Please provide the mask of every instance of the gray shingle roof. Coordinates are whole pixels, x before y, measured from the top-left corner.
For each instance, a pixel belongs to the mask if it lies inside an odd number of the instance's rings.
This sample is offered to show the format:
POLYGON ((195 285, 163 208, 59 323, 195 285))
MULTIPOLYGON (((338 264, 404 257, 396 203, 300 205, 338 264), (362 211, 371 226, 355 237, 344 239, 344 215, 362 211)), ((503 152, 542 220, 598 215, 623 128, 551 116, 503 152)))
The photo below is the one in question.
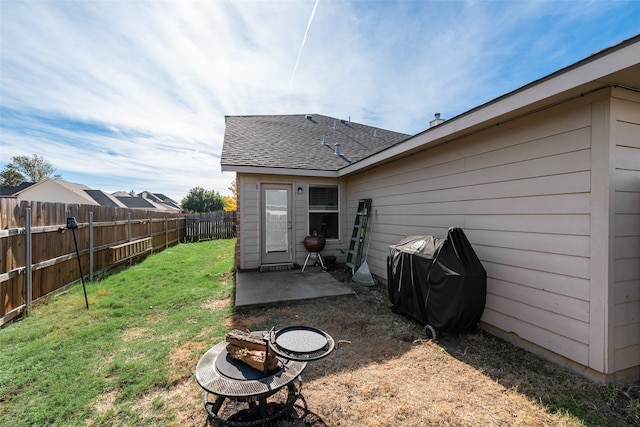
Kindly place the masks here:
POLYGON ((116 207, 120 207, 108 194, 101 190, 85 190, 85 194, 86 193, 101 206, 116 207))
POLYGON ((151 203, 145 199, 141 197, 121 196, 116 196, 117 199, 124 204, 127 208, 145 208, 152 209, 156 207, 151 203))
POLYGON ((11 196, 35 184, 34 182, 22 182, 22 183, 16 186, 12 186, 2 185, 0 187, 0 195, 5 196, 11 196))
POLYGON ((180 207, 177 202, 162 193, 153 193, 154 196, 158 198, 159 202, 174 208, 180 209, 180 207))
POLYGON ((243 166, 294 169, 336 171, 405 140, 409 135, 381 129, 317 114, 309 115, 296 115, 252 116, 225 116, 226 125, 224 141, 220 163, 224 166, 243 166), (335 154, 335 145, 339 141, 341 157, 335 154), (322 143, 324 137, 326 145, 322 143))

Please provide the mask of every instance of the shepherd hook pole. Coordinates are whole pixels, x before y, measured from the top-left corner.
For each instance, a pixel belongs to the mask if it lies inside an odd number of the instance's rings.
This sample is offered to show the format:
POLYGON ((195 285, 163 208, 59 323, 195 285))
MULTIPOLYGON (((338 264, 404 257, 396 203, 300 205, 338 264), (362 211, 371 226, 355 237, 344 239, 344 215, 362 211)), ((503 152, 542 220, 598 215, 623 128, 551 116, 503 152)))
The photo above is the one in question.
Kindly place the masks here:
POLYGON ((84 277, 82 270, 81 262, 79 252, 75 231, 78 226, 74 216, 67 218, 67 228, 71 229, 72 231, 78 262, 83 289, 85 298, 86 308, 89 309, 84 277))
POLYGON ((87 296, 85 284, 84 277, 82 270, 81 262, 76 238, 75 229, 72 229, 72 233, 74 238, 74 243, 75 245, 78 262, 83 288, 86 306, 87 309, 89 309, 88 301, 87 296))

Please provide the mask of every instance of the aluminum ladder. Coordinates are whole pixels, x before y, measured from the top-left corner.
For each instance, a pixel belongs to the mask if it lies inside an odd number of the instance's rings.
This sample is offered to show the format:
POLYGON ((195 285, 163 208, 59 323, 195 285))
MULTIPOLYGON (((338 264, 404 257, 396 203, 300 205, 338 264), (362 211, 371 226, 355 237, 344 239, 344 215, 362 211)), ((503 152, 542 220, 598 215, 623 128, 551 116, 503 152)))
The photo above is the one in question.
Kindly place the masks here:
POLYGON ((360 199, 359 201, 353 229, 346 260, 345 270, 350 267, 354 273, 360 266, 362 259, 362 253, 365 240, 368 217, 371 211, 372 199, 360 199))

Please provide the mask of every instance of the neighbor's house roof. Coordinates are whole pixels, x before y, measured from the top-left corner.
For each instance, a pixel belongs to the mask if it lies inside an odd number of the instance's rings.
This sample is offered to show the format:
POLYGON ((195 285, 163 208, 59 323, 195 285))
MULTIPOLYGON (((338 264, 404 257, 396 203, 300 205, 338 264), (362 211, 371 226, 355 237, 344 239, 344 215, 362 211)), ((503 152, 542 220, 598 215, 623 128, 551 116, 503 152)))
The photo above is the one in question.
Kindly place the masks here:
POLYGON ((153 193, 146 191, 144 191, 136 195, 120 191, 113 194, 114 198, 127 207, 133 209, 153 209, 167 211, 181 211, 181 207, 171 199, 159 193, 153 193), (159 195, 164 197, 164 199, 160 199, 159 195))
POLYGON ((101 190, 94 190, 85 185, 56 179, 45 179, 45 180, 25 186, 22 190, 16 193, 17 197, 22 200, 33 200, 46 202, 63 203, 73 203, 117 207, 127 207, 116 199, 116 198, 101 190))
POLYGON ((372 133, 373 128, 361 125, 350 125, 337 121, 337 130, 333 130, 334 119, 314 114, 309 120, 303 116, 226 116, 226 128, 221 160, 222 171, 255 172, 270 174, 282 174, 328 176, 341 177, 404 156, 485 130, 549 107, 598 90, 617 86, 640 92, 640 35, 594 54, 576 63, 459 115, 409 138, 405 135, 381 131, 383 147, 375 144, 372 133), (341 144, 341 150, 348 161, 331 154, 330 149, 320 144, 324 134, 331 148, 338 140, 341 144), (352 139, 352 131, 363 129, 360 138, 352 139))
POLYGON ((118 201, 118 199, 111 195, 101 190, 85 190, 86 193, 98 204, 102 206, 111 207, 126 207, 125 205, 118 201))
POLYGON ((136 209, 147 209, 167 211, 181 211, 180 206, 165 196, 166 200, 161 200, 158 196, 148 192, 144 192, 138 195, 133 195, 123 192, 109 194, 101 190, 94 190, 82 184, 73 183, 66 181, 51 179, 47 179, 36 183, 23 183, 18 186, 0 186, 0 196, 7 196, 16 197, 20 200, 24 200, 59 203, 72 203, 136 209))
POLYGON ((15 194, 19 200, 27 200, 49 202, 88 204, 97 205, 96 201, 87 194, 85 190, 91 190, 86 185, 74 183, 66 181, 48 178, 27 187, 19 191, 15 194))
POLYGON ((375 153, 395 145, 411 136, 318 114, 296 115, 234 116, 225 116, 226 126, 221 161, 223 171, 276 170, 278 174, 321 174, 326 171, 334 173, 346 166, 359 161, 375 153), (335 144, 340 144, 337 153, 335 144))
POLYGON ((56 188, 60 191, 73 194, 76 198, 70 202, 81 202, 85 204, 96 204, 104 206, 111 206, 126 207, 118 203, 116 199, 101 190, 93 190, 84 185, 61 180, 47 179, 37 183, 31 182, 24 182, 17 186, 0 186, 0 196, 9 196, 18 197, 23 200, 34 200, 48 202, 61 202, 64 200, 70 201, 63 196, 59 196, 60 193, 51 190, 51 188, 56 188), (45 191, 46 195, 41 194, 45 191))
POLYGON ((5 197, 15 196, 17 193, 35 184, 34 182, 22 182, 22 183, 16 186, 1 185, 0 188, 0 196, 5 197))
POLYGON ((137 195, 151 201, 154 203, 167 209, 176 209, 181 210, 181 207, 173 200, 169 197, 161 193, 152 193, 148 191, 143 191, 137 195))
POLYGON ((117 199, 127 207, 133 209, 156 209, 157 207, 149 201, 141 197, 135 196, 116 196, 117 199))

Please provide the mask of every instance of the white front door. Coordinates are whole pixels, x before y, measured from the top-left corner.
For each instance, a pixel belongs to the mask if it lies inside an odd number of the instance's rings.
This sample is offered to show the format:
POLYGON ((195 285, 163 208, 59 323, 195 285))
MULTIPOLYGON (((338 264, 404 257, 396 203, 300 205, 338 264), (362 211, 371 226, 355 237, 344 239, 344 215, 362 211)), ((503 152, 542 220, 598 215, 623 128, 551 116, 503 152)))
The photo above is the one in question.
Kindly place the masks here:
POLYGON ((261 221, 261 263, 265 264, 284 263, 292 261, 292 247, 291 243, 292 239, 291 210, 291 186, 284 184, 263 184, 261 194, 262 198, 261 221))

